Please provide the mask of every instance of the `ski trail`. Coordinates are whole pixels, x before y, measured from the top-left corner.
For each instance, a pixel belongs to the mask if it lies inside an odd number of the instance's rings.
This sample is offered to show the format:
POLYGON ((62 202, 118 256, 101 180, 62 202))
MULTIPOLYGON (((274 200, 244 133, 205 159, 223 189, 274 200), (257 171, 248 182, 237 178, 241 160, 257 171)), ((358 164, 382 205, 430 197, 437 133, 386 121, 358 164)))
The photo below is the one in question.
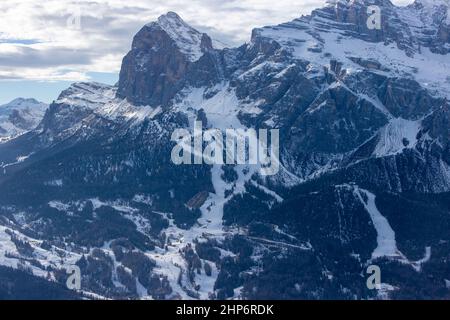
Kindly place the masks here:
POLYGON ((366 190, 358 188, 355 190, 356 194, 363 205, 370 215, 372 221, 375 228, 377 232, 377 241, 378 245, 372 254, 372 260, 379 258, 384 257, 401 257, 401 253, 399 251, 397 247, 395 233, 391 227, 388 221, 379 211, 376 206, 375 199, 376 199, 375 195, 366 190), (363 193, 367 198, 367 203, 363 197, 363 193))
POLYGON ((431 247, 425 247, 425 254, 423 258, 417 261, 411 261, 399 250, 397 246, 395 233, 388 221, 380 212, 376 206, 375 199, 376 201, 376 196, 370 192, 356 186, 354 191, 365 208, 370 215, 375 228, 377 232, 377 241, 378 245, 372 254, 372 258, 371 261, 380 258, 384 257, 396 259, 401 263, 409 265, 417 272, 421 272, 423 264, 427 263, 431 257, 431 247), (367 196, 367 202, 364 200, 363 195, 367 196))
POLYGON ((201 208, 202 216, 198 221, 207 231, 210 234, 216 236, 221 236, 223 233, 223 213, 224 207, 228 199, 225 196, 225 192, 229 187, 227 183, 223 181, 221 176, 223 172, 220 165, 214 165, 211 170, 212 182, 215 192, 214 194, 210 194, 209 198, 201 208))

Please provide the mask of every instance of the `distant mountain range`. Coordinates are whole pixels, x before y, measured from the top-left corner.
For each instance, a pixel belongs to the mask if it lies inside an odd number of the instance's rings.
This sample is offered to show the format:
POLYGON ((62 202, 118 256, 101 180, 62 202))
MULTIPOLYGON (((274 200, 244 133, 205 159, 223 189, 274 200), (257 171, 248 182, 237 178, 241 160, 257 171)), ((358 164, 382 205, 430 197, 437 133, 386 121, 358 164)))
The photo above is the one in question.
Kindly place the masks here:
POLYGON ((0 105, 0 141, 6 141, 31 130, 36 128, 44 116, 45 111, 48 107, 48 105, 33 99, 18 98, 4 105, 0 105))
POLYGON ((124 57, 117 87, 94 83, 74 83, 51 104, 35 130, 31 124, 12 139, 0 145, 0 265, 65 285, 67 266, 75 264, 81 269, 81 295, 119 299, 450 299, 450 103, 450 15, 447 1, 418 0, 407 7, 397 7, 387 0, 335 0, 308 15, 280 25, 253 30, 251 41, 237 48, 225 48, 205 34, 197 31, 172 12, 143 27, 134 37, 131 51, 124 57), (261 176, 256 165, 176 165, 171 161, 172 133, 180 127, 192 131, 195 120, 201 120, 205 128, 280 129, 280 172, 273 176, 261 176), (372 265, 381 267, 381 282, 377 291, 367 287, 367 267, 372 265), (380 7, 381 28, 368 28, 369 6, 380 7))

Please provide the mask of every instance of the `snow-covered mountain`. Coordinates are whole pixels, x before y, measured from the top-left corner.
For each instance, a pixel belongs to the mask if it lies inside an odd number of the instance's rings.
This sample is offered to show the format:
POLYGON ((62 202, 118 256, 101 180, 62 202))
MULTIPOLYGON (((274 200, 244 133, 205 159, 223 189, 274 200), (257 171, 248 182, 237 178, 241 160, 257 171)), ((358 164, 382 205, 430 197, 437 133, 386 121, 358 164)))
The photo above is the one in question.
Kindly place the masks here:
POLYGON ((9 103, 0 106, 0 142, 11 139, 35 128, 39 123, 41 121, 48 106, 47 104, 38 101, 34 99, 17 98, 9 103))
POLYGON ((93 83, 76 83, 62 93, 50 107, 36 129, 0 146, 0 263, 64 284, 67 265, 76 263, 82 271, 82 289, 85 294, 116 298, 197 299, 307 299, 448 298, 450 232, 449 59, 448 6, 445 1, 419 0, 407 7, 398 7, 386 0, 338 0, 288 23, 253 30, 251 42, 236 48, 218 48, 210 37, 191 28, 176 13, 169 13, 142 28, 134 38, 131 50, 124 59, 117 87, 93 83), (256 165, 213 165, 177 166, 171 161, 172 133, 180 127, 192 131, 195 120, 202 120, 205 127, 225 130, 231 128, 280 129, 280 171, 276 176, 262 177, 256 165), (365 273, 370 264, 381 266, 383 283, 380 291, 367 289, 365 273), (368 9, 372 4, 381 7, 382 29, 367 29, 368 9))

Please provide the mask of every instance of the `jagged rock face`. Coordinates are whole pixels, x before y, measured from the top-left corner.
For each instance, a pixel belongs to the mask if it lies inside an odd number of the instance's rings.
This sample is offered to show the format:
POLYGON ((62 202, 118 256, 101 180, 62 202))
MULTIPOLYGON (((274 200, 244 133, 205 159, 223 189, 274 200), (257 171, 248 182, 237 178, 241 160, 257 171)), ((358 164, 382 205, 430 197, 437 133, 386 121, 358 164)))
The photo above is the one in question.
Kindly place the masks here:
POLYGON ((323 9, 314 10, 310 18, 312 21, 317 20, 318 27, 326 29, 334 28, 341 29, 344 34, 371 42, 396 43, 399 48, 406 51, 409 55, 414 53, 414 40, 411 35, 408 24, 400 18, 397 10, 389 0, 353 1, 338 0, 329 2, 333 5, 323 9), (369 16, 373 13, 367 11, 369 6, 376 6, 380 8, 380 28, 367 29, 369 16), (331 25, 320 21, 324 18, 331 20, 331 25))
POLYGON ((136 46, 124 59, 120 76, 118 96, 127 98, 134 103, 144 105, 157 105, 166 104, 178 91, 182 87, 182 83, 189 63, 184 55, 177 50, 169 37, 162 31, 153 33, 151 29, 146 26, 136 37, 134 41, 139 42, 146 40, 140 46, 144 44, 148 46, 145 50, 136 46), (151 51, 154 45, 160 46, 157 50, 151 51))
POLYGON ((443 104, 443 99, 433 99, 427 91, 422 88, 417 82, 404 79, 388 79, 381 87, 378 93, 379 98, 393 116, 411 120, 418 119, 426 115, 432 110, 435 109, 443 104))
MULTIPOLYGON (((37 129, 0 146, 0 236, 14 254, 27 263, 30 257, 53 262, 49 271, 56 280, 64 284, 64 264, 75 262, 83 271, 83 286, 88 291, 113 298, 197 299, 232 298, 267 299, 448 298, 450 226, 450 122, 448 76, 450 68, 444 36, 437 36, 446 13, 445 9, 417 3, 402 9, 386 1, 335 1, 310 15, 282 25, 253 30, 251 42, 238 48, 214 49, 210 38, 188 26, 173 12, 144 27, 134 38, 132 51, 124 58, 118 87, 89 83, 73 84, 52 104, 37 129), (172 134, 176 128, 192 129, 193 120, 202 120, 204 128, 280 128, 280 173, 272 177, 261 177, 255 167, 210 165, 176 166, 171 162, 172 134), (384 291, 368 291, 364 275, 369 264, 378 264, 383 270, 384 291), (367 30, 367 5, 380 5, 384 14, 382 30, 367 30), (434 22, 421 29, 428 11, 434 22), (55 258, 53 249, 68 253, 63 257, 55 258), (38 249, 36 239, 45 240, 38 249)), ((30 267, 37 276, 43 272, 36 263, 30 267)), ((1 256, 0 262, 13 263, 14 259, 1 256)))
MULTIPOLYGON (((396 43, 399 48, 406 51, 408 55, 413 55, 423 47, 428 47, 432 52, 443 54, 449 52, 448 41, 448 29, 450 12, 448 12, 448 3, 442 2, 424 1, 418 0, 406 7, 402 8, 397 8, 388 0, 355 1, 338 0, 329 2, 334 5, 324 9, 320 9, 313 12, 311 18, 322 18, 331 19, 336 22, 332 27, 343 29, 346 33, 358 38, 373 42, 396 43), (376 28, 371 30, 367 30, 367 21, 370 14, 366 11, 369 5, 373 5, 378 6, 381 10, 381 29, 376 28)), ((329 28, 329 25, 323 24, 323 28, 329 28)))
POLYGON ((189 26, 175 13, 170 13, 159 18, 158 22, 149 24, 142 28, 134 38, 131 51, 124 58, 120 75, 118 97, 126 98, 131 102, 138 105, 149 105, 153 106, 166 105, 184 85, 190 65, 197 60, 206 52, 212 49, 212 41, 206 34, 202 34, 189 26))
POLYGON ((313 103, 305 114, 298 118, 297 122, 293 125, 291 133, 293 143, 298 142, 291 147, 293 150, 305 152, 340 153, 345 153, 352 150, 363 143, 368 139, 377 131, 387 123, 386 116, 370 103, 359 98, 343 87, 336 87, 328 90, 313 103))
POLYGON ((432 138, 441 138, 444 145, 448 145, 450 138, 450 129, 448 125, 450 119, 450 115, 449 104, 447 103, 434 113, 430 116, 425 119, 424 124, 427 128, 432 138))

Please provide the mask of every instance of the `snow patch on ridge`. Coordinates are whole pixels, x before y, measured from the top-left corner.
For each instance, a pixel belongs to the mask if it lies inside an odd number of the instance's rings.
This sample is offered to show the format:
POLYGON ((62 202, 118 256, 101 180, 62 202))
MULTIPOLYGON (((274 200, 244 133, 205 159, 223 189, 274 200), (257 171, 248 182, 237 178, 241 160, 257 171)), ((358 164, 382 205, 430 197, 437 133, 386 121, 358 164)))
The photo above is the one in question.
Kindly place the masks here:
POLYGON ((373 154, 375 157, 381 157, 399 154, 406 148, 413 148, 417 143, 417 136, 421 128, 421 121, 412 121, 399 118, 397 118, 390 121, 385 127, 380 130, 378 143, 373 154))

